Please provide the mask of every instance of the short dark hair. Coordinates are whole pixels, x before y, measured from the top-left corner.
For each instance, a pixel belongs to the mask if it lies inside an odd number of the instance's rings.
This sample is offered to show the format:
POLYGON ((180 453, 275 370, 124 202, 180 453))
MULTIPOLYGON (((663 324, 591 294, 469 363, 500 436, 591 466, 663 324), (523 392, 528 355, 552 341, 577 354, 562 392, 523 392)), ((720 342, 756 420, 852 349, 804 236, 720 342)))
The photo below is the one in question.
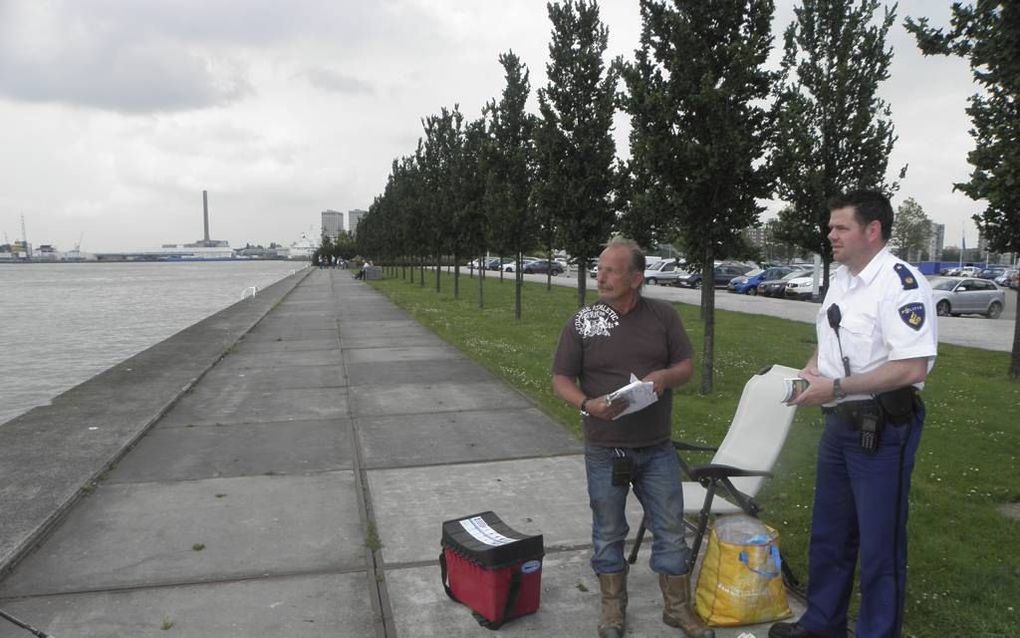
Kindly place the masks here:
POLYGON ((851 191, 832 197, 827 204, 830 211, 842 208, 854 207, 856 220, 863 226, 873 221, 879 221, 883 240, 888 241, 891 237, 894 214, 889 198, 879 190, 860 189, 851 191))
POLYGON ((643 274, 646 266, 646 261, 645 256, 639 245, 633 240, 622 237, 615 237, 607 244, 606 248, 623 248, 630 251, 630 267, 632 272, 638 272, 643 274))

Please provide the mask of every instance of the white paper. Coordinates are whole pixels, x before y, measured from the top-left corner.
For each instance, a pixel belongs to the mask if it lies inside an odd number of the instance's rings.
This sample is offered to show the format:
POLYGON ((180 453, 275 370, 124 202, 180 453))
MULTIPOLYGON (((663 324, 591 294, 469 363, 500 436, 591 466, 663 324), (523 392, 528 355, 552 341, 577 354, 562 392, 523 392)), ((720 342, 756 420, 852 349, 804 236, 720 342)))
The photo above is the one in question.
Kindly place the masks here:
POLYGON ((612 420, 618 419, 623 416, 644 409, 658 400, 658 396, 655 392, 653 382, 641 382, 632 372, 629 378, 631 382, 608 395, 611 402, 623 401, 627 402, 627 408, 612 420))

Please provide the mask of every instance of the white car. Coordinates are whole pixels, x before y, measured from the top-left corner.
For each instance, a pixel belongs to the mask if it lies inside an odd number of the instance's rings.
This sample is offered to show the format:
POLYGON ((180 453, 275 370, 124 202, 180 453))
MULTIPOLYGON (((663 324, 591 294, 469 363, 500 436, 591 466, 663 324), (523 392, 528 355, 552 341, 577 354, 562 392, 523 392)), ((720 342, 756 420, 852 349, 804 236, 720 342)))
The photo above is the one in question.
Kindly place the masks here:
POLYGON ((654 285, 665 282, 672 282, 676 280, 679 274, 683 271, 678 268, 675 260, 670 259, 668 260, 662 260, 648 266, 644 272, 644 280, 646 284, 654 285))
MULTIPOLYGON (((788 280, 784 292, 784 297, 803 300, 810 300, 815 296, 814 281, 814 273, 805 276, 797 277, 788 280)), ((835 273, 835 267, 830 267, 829 277, 830 282, 835 273)), ((819 280, 822 272, 818 272, 819 280)))
MULTIPOLYGON (((504 272, 515 272, 516 266, 516 259, 510 259, 504 261, 501 265, 500 269, 504 272)), ((523 269, 524 266, 533 261, 537 261, 537 258, 529 257, 524 257, 521 264, 523 269)))

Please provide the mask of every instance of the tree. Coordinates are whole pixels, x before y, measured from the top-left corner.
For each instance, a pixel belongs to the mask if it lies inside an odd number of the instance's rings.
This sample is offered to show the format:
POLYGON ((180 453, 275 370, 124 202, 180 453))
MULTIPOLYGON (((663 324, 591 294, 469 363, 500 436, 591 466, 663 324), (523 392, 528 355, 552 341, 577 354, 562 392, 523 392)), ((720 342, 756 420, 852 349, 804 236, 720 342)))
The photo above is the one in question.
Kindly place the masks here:
POLYGON ((832 253, 828 239, 828 199, 841 192, 858 188, 875 188, 889 193, 898 187, 886 182, 888 158, 896 139, 888 106, 877 94, 879 84, 887 78, 892 51, 885 46, 885 37, 894 19, 894 9, 887 8, 879 24, 873 24, 880 0, 803 0, 785 34, 784 51, 775 105, 777 123, 772 167, 777 177, 777 195, 791 205, 779 213, 786 239, 823 257, 822 286, 827 285, 832 253))
POLYGON ((491 145, 488 156, 490 168, 486 199, 490 207, 490 229, 503 235, 497 242, 497 248, 512 250, 516 258, 515 277, 515 319, 521 319, 522 259, 524 252, 534 244, 536 230, 530 203, 530 196, 534 179, 534 140, 535 118, 524 110, 530 90, 529 74, 526 65, 511 51, 498 57, 505 72, 506 84, 499 102, 491 101, 486 109, 491 121, 490 129, 491 145))
POLYGON ((598 3, 593 0, 567 0, 560 4, 549 3, 547 7, 552 27, 549 61, 546 65, 548 84, 538 91, 541 120, 535 137, 539 175, 535 194, 536 204, 558 229, 562 245, 578 264, 578 307, 584 306, 587 280, 586 265, 590 258, 600 253, 612 230, 615 220, 613 192, 616 181, 614 166, 615 146, 611 132, 618 70, 605 64, 603 58, 608 42, 608 30, 600 20, 598 3))
POLYGON ((922 259, 922 254, 926 252, 931 238, 931 221, 924 212, 921 206, 912 198, 908 198, 901 203, 897 210, 893 226, 892 245, 897 249, 897 253, 900 258, 909 261, 916 261, 922 259))
MULTIPOLYGON (((925 55, 956 55, 968 59, 976 82, 982 87, 984 93, 971 96, 967 112, 973 123, 972 135, 976 146, 968 155, 968 161, 974 168, 969 181, 954 186, 972 199, 986 201, 986 209, 974 218, 993 251, 1020 253, 1020 5, 1014 0, 977 0, 975 5, 966 6, 955 2, 952 7, 952 28, 948 33, 929 27, 927 19, 906 19, 906 28, 915 35, 919 47, 925 55)), ((1014 338, 1008 375, 1013 379, 1020 379, 1020 320, 1014 326, 1014 338)), ((1020 288, 1016 294, 1020 303, 1020 288)))
POLYGON ((463 134, 462 130, 463 116, 459 111, 458 105, 451 111, 444 107, 440 114, 424 118, 425 140, 420 160, 426 187, 424 201, 428 209, 429 230, 433 254, 436 260, 435 282, 436 292, 440 291, 442 257, 446 250, 451 250, 456 261, 458 249, 453 212, 456 208, 457 195, 455 181, 455 172, 463 146, 463 134))
POLYGON ((756 201, 770 196, 772 184, 763 162, 769 140, 769 115, 763 106, 776 74, 764 69, 771 47, 772 0, 743 0, 723 3, 641 0, 642 31, 641 46, 633 63, 624 66, 623 76, 630 93, 620 98, 632 121, 630 168, 637 186, 631 189, 632 202, 640 218, 647 218, 647 211, 656 211, 662 222, 660 233, 671 231, 681 239, 689 262, 701 267, 703 278, 702 307, 705 329, 701 392, 712 392, 714 363, 714 260, 747 249, 741 230, 756 223, 762 208, 756 201))

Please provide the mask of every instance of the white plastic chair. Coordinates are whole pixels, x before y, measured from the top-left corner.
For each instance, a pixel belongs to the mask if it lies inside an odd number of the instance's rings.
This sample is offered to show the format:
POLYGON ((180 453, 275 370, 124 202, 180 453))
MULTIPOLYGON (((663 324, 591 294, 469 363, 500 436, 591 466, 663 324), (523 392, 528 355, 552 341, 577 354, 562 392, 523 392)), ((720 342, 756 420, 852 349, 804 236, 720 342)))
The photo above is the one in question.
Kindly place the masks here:
MULTIPOLYGON (((695 516, 695 522, 685 519, 685 523, 695 531, 690 561, 693 569, 711 515, 738 513, 742 512, 755 517, 763 509, 754 499, 766 479, 772 476, 772 469, 785 443, 796 409, 782 402, 785 392, 785 379, 797 377, 799 370, 775 364, 760 371, 745 384, 739 403, 724 440, 717 448, 695 445, 673 441, 678 451, 715 451, 712 461, 706 465, 692 465, 681 456, 680 463, 686 479, 683 483, 685 516, 695 516)), ((628 562, 634 564, 647 526, 646 520, 642 519, 628 562)))

